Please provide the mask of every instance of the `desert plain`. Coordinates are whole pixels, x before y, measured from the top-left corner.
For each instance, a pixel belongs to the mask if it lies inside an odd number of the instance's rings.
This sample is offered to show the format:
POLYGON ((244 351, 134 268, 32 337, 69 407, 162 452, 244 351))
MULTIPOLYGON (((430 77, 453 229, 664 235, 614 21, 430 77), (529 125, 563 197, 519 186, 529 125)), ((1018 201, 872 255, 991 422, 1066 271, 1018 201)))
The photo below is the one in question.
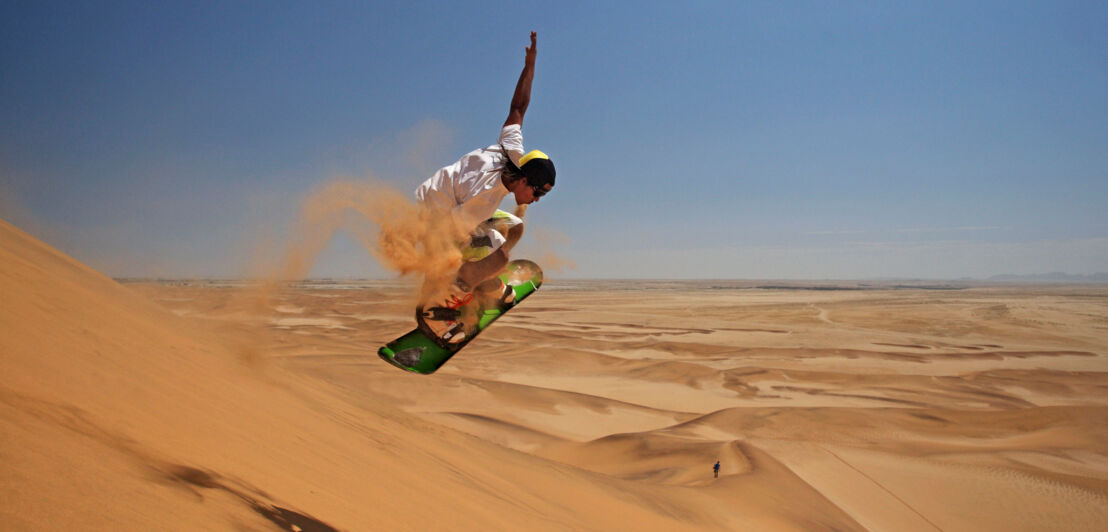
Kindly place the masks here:
POLYGON ((583 281, 550 276, 543 287, 430 377, 408 373, 380 361, 375 350, 412 327, 415 287, 411 281, 308 281, 276 285, 216 280, 114 281, 0 220, 0 529, 15 530, 834 530, 931 531, 1106 530, 1108 522, 1108 286, 941 283, 703 281, 583 281))

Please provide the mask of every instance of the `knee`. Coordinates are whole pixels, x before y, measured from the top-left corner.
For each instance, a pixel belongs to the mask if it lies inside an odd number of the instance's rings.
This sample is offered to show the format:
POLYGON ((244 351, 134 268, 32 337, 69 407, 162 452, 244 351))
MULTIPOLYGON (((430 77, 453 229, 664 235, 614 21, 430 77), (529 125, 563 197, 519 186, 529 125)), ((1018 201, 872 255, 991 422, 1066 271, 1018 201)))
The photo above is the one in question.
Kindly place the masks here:
POLYGON ((520 223, 510 228, 509 228, 505 236, 506 242, 505 246, 510 249, 512 247, 521 239, 524 231, 524 227, 522 223, 520 223))

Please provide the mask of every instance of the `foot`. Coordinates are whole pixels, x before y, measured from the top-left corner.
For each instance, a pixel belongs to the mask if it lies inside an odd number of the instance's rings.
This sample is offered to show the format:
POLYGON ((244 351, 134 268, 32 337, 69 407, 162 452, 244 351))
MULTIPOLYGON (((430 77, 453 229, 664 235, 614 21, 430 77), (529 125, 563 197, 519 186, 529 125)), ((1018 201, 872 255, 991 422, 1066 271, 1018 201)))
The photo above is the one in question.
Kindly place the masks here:
POLYGON ((474 294, 464 282, 458 279, 448 290, 446 295, 440 300, 430 305, 418 307, 416 311, 417 324, 427 333, 441 339, 449 344, 455 344, 461 342, 466 336, 464 324, 461 319, 462 311, 460 310, 474 298, 474 294))
POLYGON ((477 292, 481 305, 481 309, 490 309, 494 308, 505 309, 512 306, 515 301, 515 293, 512 287, 506 284, 498 278, 495 278, 479 285, 477 292))

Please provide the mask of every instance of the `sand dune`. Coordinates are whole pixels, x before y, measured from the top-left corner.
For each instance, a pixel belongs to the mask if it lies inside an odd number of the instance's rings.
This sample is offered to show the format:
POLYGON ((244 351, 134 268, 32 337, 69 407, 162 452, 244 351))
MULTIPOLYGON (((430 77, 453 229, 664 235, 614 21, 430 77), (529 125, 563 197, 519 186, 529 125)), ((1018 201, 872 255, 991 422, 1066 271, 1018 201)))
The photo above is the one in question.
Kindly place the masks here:
POLYGON ((404 282, 299 283, 278 289, 233 282, 117 283, 0 221, 0 520, 10 529, 394 530, 399 529, 1102 530, 1108 508, 1108 288, 975 286, 962 290, 798 290, 725 282, 548 282, 548 286, 484 334, 434 376, 404 373, 376 359, 376 347, 411 328, 412 285, 404 282), (710 470, 716 459, 722 466, 718 480, 710 470))

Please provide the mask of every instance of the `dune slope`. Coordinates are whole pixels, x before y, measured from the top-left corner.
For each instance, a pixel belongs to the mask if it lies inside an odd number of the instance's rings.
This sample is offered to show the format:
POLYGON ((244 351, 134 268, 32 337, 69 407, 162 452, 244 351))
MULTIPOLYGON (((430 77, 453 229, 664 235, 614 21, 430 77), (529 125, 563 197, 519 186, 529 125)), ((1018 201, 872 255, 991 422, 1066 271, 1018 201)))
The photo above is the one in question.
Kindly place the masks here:
POLYGON ((1108 517, 1108 290, 1103 287, 976 287, 941 291, 867 285, 866 290, 795 290, 732 282, 552 282, 431 377, 407 374, 377 360, 375 348, 411 328, 411 287, 401 283, 320 281, 265 288, 219 281, 117 283, 0 221, 0 522, 17 529, 372 530, 376 529, 921 530, 1100 530, 1108 517), (709 468, 718 459, 722 465, 718 479, 709 468))
MULTIPOLYGON (((675 492, 581 469, 502 447, 406 413, 383 400, 359 400, 356 406, 315 379, 244 358, 216 335, 167 311, 0 220, 0 393, 0 520, 19 529, 331 529, 516 528, 692 528, 733 526, 736 518, 716 502, 690 492, 675 492)), ((741 518, 744 523, 805 527, 812 522, 810 509, 800 521, 772 509, 741 518)), ((827 503, 815 521, 837 529, 855 528, 845 515, 827 503)))

